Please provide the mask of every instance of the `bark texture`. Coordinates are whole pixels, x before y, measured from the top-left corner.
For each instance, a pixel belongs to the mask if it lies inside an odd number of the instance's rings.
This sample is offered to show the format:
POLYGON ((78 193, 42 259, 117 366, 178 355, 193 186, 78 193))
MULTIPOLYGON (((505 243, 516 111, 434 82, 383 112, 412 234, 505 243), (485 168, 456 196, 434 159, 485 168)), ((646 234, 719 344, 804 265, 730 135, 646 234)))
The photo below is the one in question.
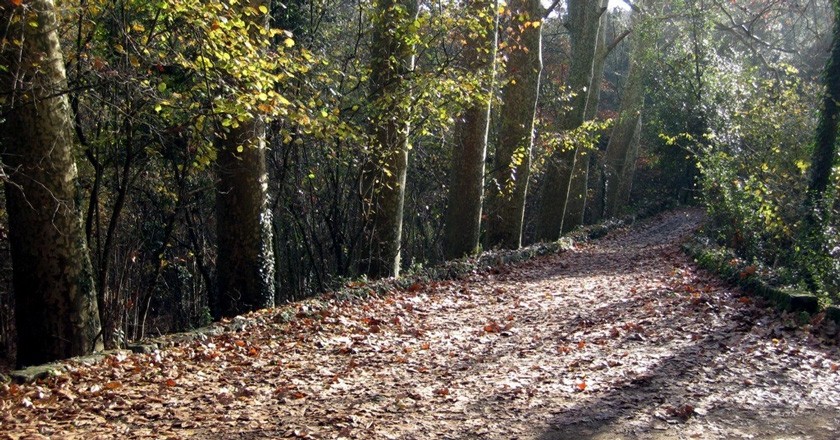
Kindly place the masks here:
POLYGON ((413 24, 418 16, 419 0, 377 0, 371 50, 371 62, 370 97, 374 112, 369 125, 371 146, 370 154, 364 167, 361 179, 366 255, 362 262, 361 272, 373 277, 399 276, 403 212, 409 145, 409 82, 407 76, 414 67, 413 24))
POLYGON ((603 169, 605 180, 605 217, 612 217, 616 215, 626 202, 623 192, 629 197, 629 187, 634 173, 635 156, 638 146, 641 124, 641 114, 644 102, 644 89, 643 78, 644 74, 642 60, 646 49, 644 37, 636 33, 630 37, 632 44, 630 65, 617 120, 610 137, 604 159, 603 169))
MULTIPOLYGON (((216 203, 218 255, 217 260, 217 287, 218 291, 215 314, 220 317, 229 317, 255 310, 274 306, 276 289, 274 275, 275 265, 271 219, 268 192, 268 177, 266 165, 266 152, 265 125, 258 116, 228 131, 225 137, 218 142, 218 174, 216 203)), ((258 7, 261 2, 256 1, 250 5, 258 7)))
MULTIPOLYGON (((578 148, 576 154, 562 223, 561 234, 568 232, 583 224, 588 201, 590 168, 592 161, 593 150, 584 148, 578 148)), ((606 57, 609 53, 606 43, 607 14, 601 13, 598 31, 592 73, 584 115, 584 121, 596 119, 601 92, 601 84, 603 80, 606 57)), ((602 6, 606 8, 606 2, 602 2, 602 6)))
POLYGON ((521 246, 521 240, 526 196, 530 171, 531 151, 534 135, 534 121, 542 66, 541 51, 541 37, 543 8, 539 0, 511 0, 508 5, 512 19, 508 41, 508 59, 506 67, 506 83, 502 92, 502 106, 500 110, 500 132, 496 150, 489 199, 490 208, 486 233, 488 246, 515 249, 521 246))
MULTIPOLYGON (((583 123, 590 96, 594 62, 603 7, 603 0, 569 0, 569 12, 566 26, 569 30, 571 45, 571 57, 568 84, 573 96, 568 109, 558 119, 558 129, 567 131, 576 129, 583 123)), ((564 226, 564 221, 569 201, 574 200, 581 206, 585 203, 586 189, 586 181, 584 177, 588 174, 588 152, 575 145, 573 148, 554 152, 549 160, 537 218, 536 240, 556 240, 564 230, 570 230, 572 225, 564 226)), ((582 206, 578 211, 581 222, 583 210, 582 206)), ((571 218, 577 219, 577 214, 571 218)))
POLYGON ((0 4, 0 23, 5 41, 2 62, 9 70, 0 70, 0 95, 3 99, 2 160, 9 173, 6 190, 12 256, 18 342, 17 362, 20 367, 93 352, 99 345, 100 325, 92 270, 80 216, 76 186, 77 172, 73 155, 73 134, 70 108, 66 93, 66 74, 57 32, 55 6, 52 0, 33 0, 16 7, 7 2, 0 4))
POLYGON ((466 6, 473 16, 482 15, 493 18, 488 22, 480 25, 489 27, 485 33, 468 35, 462 55, 464 68, 473 73, 478 79, 480 87, 477 92, 477 98, 456 120, 454 131, 454 147, 447 209, 445 215, 443 243, 444 256, 447 260, 475 253, 478 249, 479 245, 484 183, 485 162, 491 103, 497 41, 498 0, 471 0, 466 6))
POLYGON ((217 282, 218 290, 217 315, 228 317, 275 305, 274 256, 272 241, 271 212, 269 208, 265 134, 261 121, 251 121, 229 131, 226 139, 219 142, 217 195, 216 202, 218 255, 217 260, 217 282))

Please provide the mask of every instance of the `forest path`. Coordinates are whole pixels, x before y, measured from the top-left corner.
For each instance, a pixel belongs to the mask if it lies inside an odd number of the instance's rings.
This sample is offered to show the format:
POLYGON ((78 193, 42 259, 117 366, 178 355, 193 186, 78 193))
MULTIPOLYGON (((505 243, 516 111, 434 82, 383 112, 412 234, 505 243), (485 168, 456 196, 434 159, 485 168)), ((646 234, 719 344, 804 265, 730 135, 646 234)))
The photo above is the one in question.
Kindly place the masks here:
POLYGON ((183 344, 153 354, 112 356, 96 366, 75 365, 75 371, 37 385, 7 386, 0 393, 0 437, 183 438, 524 439, 714 439, 719 438, 840 439, 840 356, 836 342, 789 324, 793 318, 756 304, 696 267, 678 246, 701 222, 704 214, 696 209, 667 212, 571 250, 460 281, 430 283, 366 301, 307 301, 292 313, 282 309, 257 312, 230 324, 238 330, 183 344))

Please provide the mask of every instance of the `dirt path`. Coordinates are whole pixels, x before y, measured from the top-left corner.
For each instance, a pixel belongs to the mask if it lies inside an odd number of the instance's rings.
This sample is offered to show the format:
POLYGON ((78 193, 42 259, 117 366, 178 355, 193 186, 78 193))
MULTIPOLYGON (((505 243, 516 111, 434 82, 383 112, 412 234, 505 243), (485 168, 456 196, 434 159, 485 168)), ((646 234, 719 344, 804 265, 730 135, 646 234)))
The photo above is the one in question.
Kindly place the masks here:
POLYGON ((791 325, 792 318, 755 304, 694 267, 677 246, 703 219, 699 210, 669 212, 558 256, 545 257, 492 274, 477 275, 465 281, 412 286, 408 291, 358 304, 337 301, 309 302, 295 311, 265 311, 238 322, 239 331, 145 355, 116 356, 97 366, 79 365, 76 371, 36 386, 8 386, 0 392, 0 437, 25 437, 36 433, 57 438, 258 438, 455 439, 648 439, 715 438, 840 439, 840 356, 836 343, 791 325))

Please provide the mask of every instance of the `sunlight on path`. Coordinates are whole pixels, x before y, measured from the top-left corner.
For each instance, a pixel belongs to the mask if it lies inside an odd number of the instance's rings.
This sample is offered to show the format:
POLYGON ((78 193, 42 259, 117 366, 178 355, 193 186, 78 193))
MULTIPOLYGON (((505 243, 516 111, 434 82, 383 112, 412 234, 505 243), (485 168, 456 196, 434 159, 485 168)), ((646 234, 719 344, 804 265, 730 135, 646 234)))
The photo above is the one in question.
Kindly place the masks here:
POLYGON ((153 354, 112 357, 99 366, 78 366, 76 371, 38 386, 7 387, 1 394, 0 436, 15 438, 32 434, 60 437, 115 438, 199 438, 508 439, 837 438, 840 409, 840 373, 837 347, 792 324, 792 318, 760 306, 695 267, 679 249, 679 243, 702 222, 700 210, 681 210, 661 215, 564 253, 452 282, 434 282, 362 302, 312 299, 292 309, 257 312, 241 320, 240 331, 190 342, 153 354))

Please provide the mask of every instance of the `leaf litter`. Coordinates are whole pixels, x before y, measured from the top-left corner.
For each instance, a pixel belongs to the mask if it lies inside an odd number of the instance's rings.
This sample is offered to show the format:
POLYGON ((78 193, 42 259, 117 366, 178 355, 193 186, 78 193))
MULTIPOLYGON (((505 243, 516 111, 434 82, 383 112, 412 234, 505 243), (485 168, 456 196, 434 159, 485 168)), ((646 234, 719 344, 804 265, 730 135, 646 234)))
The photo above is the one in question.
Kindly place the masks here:
POLYGON ((703 222, 702 211, 689 209, 669 212, 564 252, 454 281, 415 283, 405 290, 363 300, 349 300, 326 296, 281 308, 259 311, 237 319, 228 332, 175 343, 172 347, 145 354, 118 353, 96 364, 73 363, 66 373, 28 385, 7 384, 0 387, 0 438, 190 438, 404 439, 519 438, 551 439, 798 438, 840 438, 840 359, 837 330, 815 318, 811 324, 795 325, 796 317, 776 310, 731 288, 697 267, 679 249, 679 244, 703 222))

